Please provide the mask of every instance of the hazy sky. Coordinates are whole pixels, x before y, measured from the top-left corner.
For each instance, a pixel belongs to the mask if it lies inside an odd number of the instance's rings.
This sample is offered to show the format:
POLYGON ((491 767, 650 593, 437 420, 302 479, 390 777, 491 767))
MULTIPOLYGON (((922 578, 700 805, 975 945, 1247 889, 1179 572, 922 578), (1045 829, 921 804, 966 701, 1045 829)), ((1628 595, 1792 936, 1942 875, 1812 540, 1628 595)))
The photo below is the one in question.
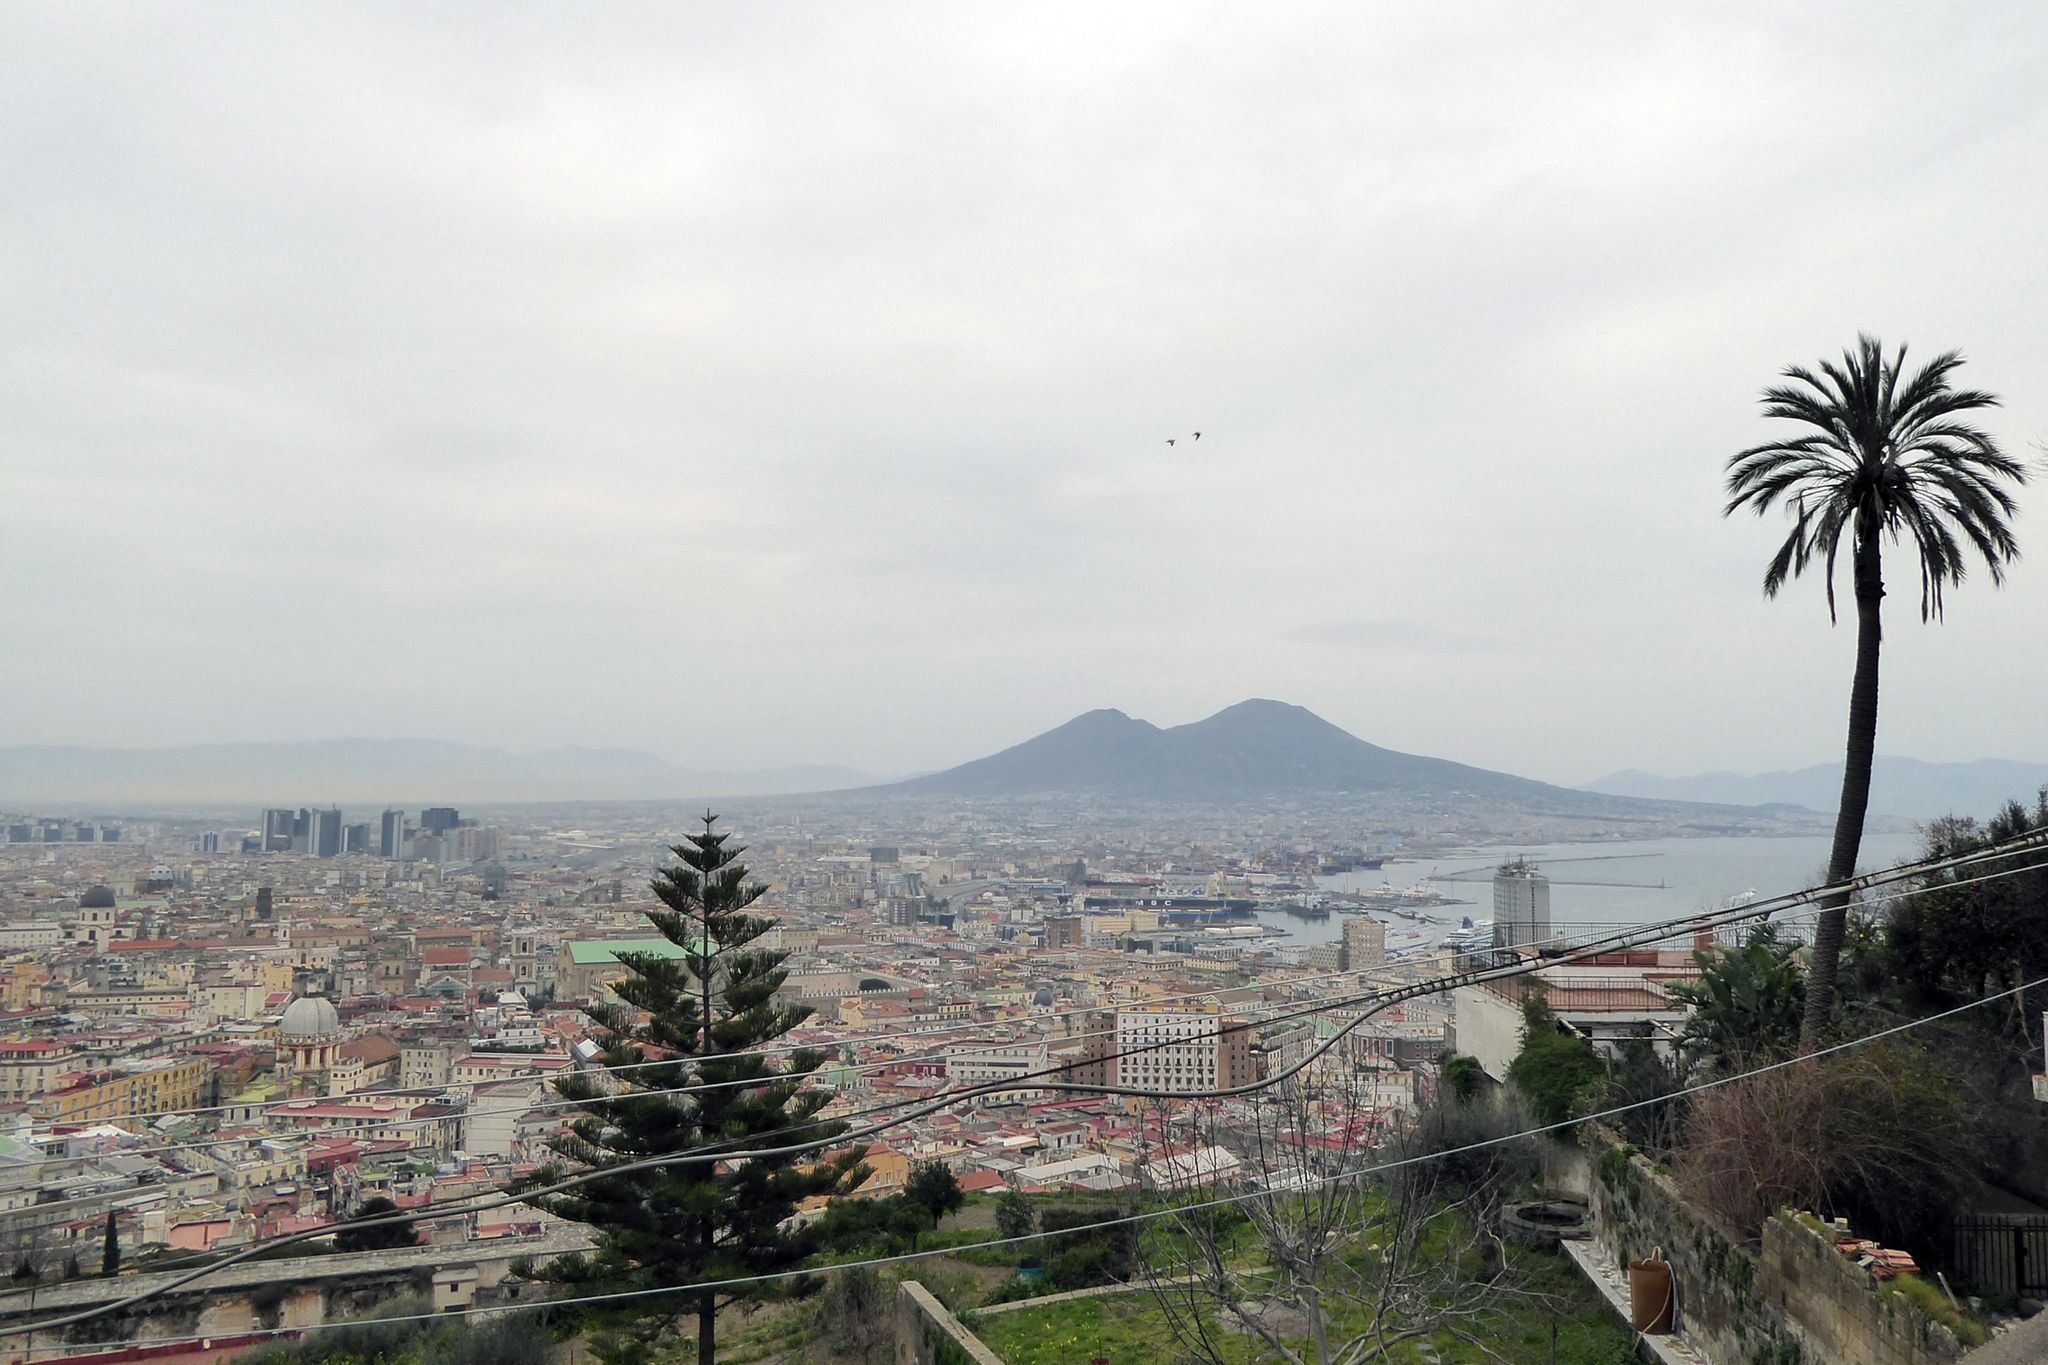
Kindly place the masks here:
MULTIPOLYGON (((1854 631, 1829 628, 1818 581, 1767 605, 1757 585, 1783 524, 1718 517, 1724 457, 1767 436, 1754 395, 1781 365, 1839 351, 1859 330, 1969 354, 1968 378, 2007 397, 1988 425, 2019 454, 2048 432, 2048 16, 2036 5, 1114 5, 20 5, 0 14, 0 745, 428 735, 511 747, 617 743, 718 767, 824 761, 898 772, 972 758, 1100 705, 1175 724, 1255 694, 1298 702, 1375 742, 1568 782, 1630 764, 1664 771, 1791 766, 1838 757, 1854 631)), ((2025 560, 2002 593, 1974 580, 1924 629, 1904 584, 1892 600, 1879 750, 1933 758, 2048 757, 2048 486, 2024 495, 2025 560)))

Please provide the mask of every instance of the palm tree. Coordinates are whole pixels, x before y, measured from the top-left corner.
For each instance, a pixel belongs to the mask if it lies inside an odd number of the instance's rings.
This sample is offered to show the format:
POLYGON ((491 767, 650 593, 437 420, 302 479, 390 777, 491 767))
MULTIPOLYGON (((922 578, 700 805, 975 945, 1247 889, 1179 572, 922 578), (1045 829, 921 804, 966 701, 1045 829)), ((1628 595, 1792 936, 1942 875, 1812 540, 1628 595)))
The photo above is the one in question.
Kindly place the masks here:
MULTIPOLYGON (((1824 567, 1831 622, 1836 616, 1834 569, 1844 542, 1851 551, 1858 634, 1842 792, 1827 875, 1832 884, 1854 875, 1868 800, 1877 718, 1884 542, 1910 546, 1919 573, 1922 622, 1941 618, 1944 588, 1962 582, 1973 550, 1997 585, 2019 552, 2008 522, 2017 506, 2000 481, 2024 484, 2027 471, 1966 419, 1968 413, 1999 404, 1989 392, 1950 388, 1950 375, 1963 363, 1959 352, 1946 352, 1905 377, 1905 346, 1887 360, 1881 342, 1865 334, 1837 365, 1820 361, 1817 373, 1796 365, 1782 372, 1789 383, 1764 390, 1764 415, 1801 423, 1805 433, 1744 450, 1728 461, 1726 516, 1746 507, 1761 515, 1782 502, 1794 525, 1767 568, 1763 586, 1767 598, 1816 562, 1824 567)), ((1847 888, 1824 898, 1817 926, 1801 1030, 1802 1050, 1814 1049, 1828 1027, 1849 896, 1847 888)))

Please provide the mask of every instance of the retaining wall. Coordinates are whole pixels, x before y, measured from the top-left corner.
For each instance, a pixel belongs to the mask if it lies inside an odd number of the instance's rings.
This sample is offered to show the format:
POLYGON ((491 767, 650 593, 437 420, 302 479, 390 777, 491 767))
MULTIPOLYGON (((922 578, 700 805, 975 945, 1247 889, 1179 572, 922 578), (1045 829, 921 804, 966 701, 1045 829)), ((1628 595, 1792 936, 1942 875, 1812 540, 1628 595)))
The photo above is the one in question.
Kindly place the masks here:
POLYGON ((1949 1365, 1963 1354, 1953 1335, 1905 1301, 1879 1292, 1873 1276, 1835 1249, 1833 1241, 1787 1214, 1768 1220, 1760 1251, 1685 1204, 1670 1178, 1608 1131, 1588 1124, 1581 1138, 1593 1157, 1591 1212, 1594 1237, 1622 1266, 1661 1248, 1674 1273, 1674 1326, 1717 1365, 1949 1365))
POLYGON ((959 1322, 933 1295, 917 1282, 905 1280, 899 1284, 896 1314, 896 1365, 1003 1365, 1002 1361, 959 1322))
POLYGON ((1623 1266, 1660 1248, 1673 1271, 1674 1326, 1718 1365, 1817 1365, 1818 1358, 1807 1352, 1795 1329, 1758 1286, 1760 1267, 1758 1256, 1683 1203, 1671 1181, 1643 1157, 1589 1126, 1585 1139, 1595 1158, 1590 1204, 1594 1237, 1623 1266))
POLYGON ((1882 1292, 1870 1273, 1836 1248, 1833 1230, 1820 1230, 1786 1212, 1766 1222, 1762 1244, 1762 1282, 1766 1296, 1810 1338, 1825 1360, 1855 1361, 1862 1365, 1949 1365, 1963 1355, 1963 1347, 1946 1327, 1927 1318, 1903 1297, 1882 1292))

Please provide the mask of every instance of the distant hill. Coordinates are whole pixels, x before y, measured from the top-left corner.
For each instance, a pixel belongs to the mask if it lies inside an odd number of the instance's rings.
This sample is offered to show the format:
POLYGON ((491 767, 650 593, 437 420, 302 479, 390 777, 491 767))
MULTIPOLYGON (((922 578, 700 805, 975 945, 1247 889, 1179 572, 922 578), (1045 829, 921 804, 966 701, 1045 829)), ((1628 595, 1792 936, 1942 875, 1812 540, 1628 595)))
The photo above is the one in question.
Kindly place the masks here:
POLYGON ((749 772, 696 770, 635 750, 568 747, 525 753, 431 739, 340 739, 301 743, 236 743, 156 749, 109 749, 63 746, 0 747, 0 804, 23 809, 39 803, 159 804, 306 803, 623 800, 756 795, 859 787, 877 779, 851 769, 822 765, 749 772))
POLYGON ((1094 710, 1019 745, 957 767, 892 785, 882 790, 915 795, 1010 796, 1081 793, 1148 799, 1211 801, 1312 794, 1442 801, 1488 801, 1534 811, 1581 816, 1624 815, 1647 810, 1645 803, 1583 792, 1458 763, 1386 749, 1359 739, 1301 707, 1272 700, 1247 700, 1198 722, 1164 729, 1114 709, 1094 710))
MULTIPOLYGON (((1870 810, 1875 814, 1920 821, 1953 813, 1986 817, 2010 799, 2031 805, 2036 791, 2048 781, 2048 764, 1993 759, 1959 763, 1932 763, 1904 757, 1879 756, 1874 760, 1870 810)), ((1585 785, 1588 791, 1632 797, 1745 805, 1783 804, 1800 806, 1831 815, 1838 807, 1842 777, 1841 763, 1751 775, 1720 771, 1681 777, 1663 777, 1636 770, 1617 772, 1585 785)))

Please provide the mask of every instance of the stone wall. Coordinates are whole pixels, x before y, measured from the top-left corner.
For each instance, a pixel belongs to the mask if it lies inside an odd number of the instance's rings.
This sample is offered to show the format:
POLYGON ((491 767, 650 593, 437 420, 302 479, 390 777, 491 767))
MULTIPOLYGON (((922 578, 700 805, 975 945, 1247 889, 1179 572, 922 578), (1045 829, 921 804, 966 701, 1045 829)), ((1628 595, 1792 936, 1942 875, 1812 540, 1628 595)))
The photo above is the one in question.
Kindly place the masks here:
POLYGON ((962 1325, 960 1321, 918 1282, 905 1280, 899 1286, 895 1325, 897 1365, 1003 1365, 1002 1361, 962 1325))
POLYGON ((1834 1235, 1785 1212, 1765 1223, 1761 1262, 1765 1295, 1808 1336, 1823 1359, 1855 1361, 1862 1365, 1950 1365, 1964 1350, 1946 1327, 1929 1319, 1902 1296, 1881 1292, 1870 1273, 1836 1248, 1834 1235))
POLYGON ((1787 1365, 1855 1357, 1821 1357, 1805 1350, 1797 1332, 1758 1286, 1760 1267, 1756 1254, 1684 1204, 1671 1180, 1642 1156, 1618 1144, 1611 1134, 1588 1125, 1585 1140, 1594 1157, 1590 1204, 1594 1238, 1623 1266, 1660 1248, 1673 1270, 1674 1326, 1719 1365, 1787 1365))
POLYGON ((1593 1158, 1591 1211, 1594 1239, 1623 1265, 1661 1248, 1674 1273, 1674 1326, 1717 1365, 1951 1365, 1964 1353, 1954 1337, 1903 1298, 1880 1292, 1873 1276, 1836 1250, 1832 1239, 1784 1213, 1763 1229, 1762 1254, 1684 1203, 1671 1179, 1609 1131, 1587 1124, 1582 1141, 1593 1158))

